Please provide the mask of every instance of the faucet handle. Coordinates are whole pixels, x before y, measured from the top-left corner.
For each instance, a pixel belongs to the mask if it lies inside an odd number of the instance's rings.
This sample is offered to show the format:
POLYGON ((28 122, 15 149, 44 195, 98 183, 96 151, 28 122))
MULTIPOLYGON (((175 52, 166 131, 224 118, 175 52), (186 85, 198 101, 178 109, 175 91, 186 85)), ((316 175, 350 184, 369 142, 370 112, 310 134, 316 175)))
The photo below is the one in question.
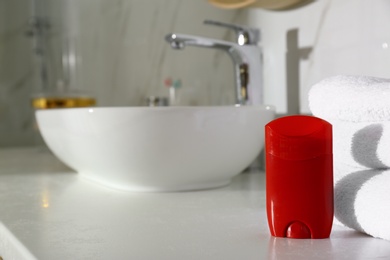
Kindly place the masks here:
POLYGON ((240 45, 256 45, 260 40, 260 30, 256 28, 252 28, 244 26, 217 21, 211 20, 204 20, 204 24, 209 25, 211 25, 223 27, 231 29, 235 31, 237 36, 237 43, 240 45))

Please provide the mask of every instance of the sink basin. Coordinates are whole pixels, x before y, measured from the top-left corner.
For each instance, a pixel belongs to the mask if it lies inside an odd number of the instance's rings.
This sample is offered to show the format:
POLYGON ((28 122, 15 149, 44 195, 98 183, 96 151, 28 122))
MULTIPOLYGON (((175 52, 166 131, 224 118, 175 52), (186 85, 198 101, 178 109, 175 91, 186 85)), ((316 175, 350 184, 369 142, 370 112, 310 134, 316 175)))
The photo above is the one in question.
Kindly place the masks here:
POLYGON ((227 185, 233 177, 250 165, 264 146, 264 125, 274 118, 274 108, 267 106, 225 106, 223 107, 109 107, 37 110, 36 115, 41 133, 47 145, 58 158, 81 175, 106 186, 118 189, 132 191, 179 191, 212 188, 227 185))

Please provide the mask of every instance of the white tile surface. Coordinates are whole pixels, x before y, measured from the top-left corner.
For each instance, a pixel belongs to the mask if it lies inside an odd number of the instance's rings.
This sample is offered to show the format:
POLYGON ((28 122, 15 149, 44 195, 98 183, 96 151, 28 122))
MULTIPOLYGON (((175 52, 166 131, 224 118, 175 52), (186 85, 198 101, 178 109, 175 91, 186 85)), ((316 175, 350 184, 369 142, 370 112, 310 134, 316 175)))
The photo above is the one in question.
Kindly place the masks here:
POLYGON ((385 259, 390 258, 390 242, 369 237, 335 225, 330 239, 312 240, 301 240, 274 238, 270 236, 266 222, 265 205, 264 173, 240 174, 229 187, 195 192, 169 193, 128 193, 111 190, 85 180, 65 167, 49 154, 40 153, 33 149, 14 149, 12 150, 0 150, 0 204, 3 208, 0 212, 0 235, 3 239, 0 245, 0 255, 5 259, 11 259, 11 254, 24 257, 19 259, 117 259, 360 259, 370 259, 378 257, 385 259))

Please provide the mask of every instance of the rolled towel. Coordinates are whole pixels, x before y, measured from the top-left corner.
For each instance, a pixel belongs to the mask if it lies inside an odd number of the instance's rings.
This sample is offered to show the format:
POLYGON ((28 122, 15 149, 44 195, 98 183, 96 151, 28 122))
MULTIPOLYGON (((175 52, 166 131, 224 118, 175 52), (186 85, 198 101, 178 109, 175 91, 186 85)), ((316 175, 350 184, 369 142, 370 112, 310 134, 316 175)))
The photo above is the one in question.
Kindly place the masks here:
POLYGON ((355 167, 359 167, 367 169, 390 168, 390 121, 366 122, 350 122, 332 119, 326 120, 331 123, 333 127, 333 152, 335 164, 340 163, 346 164, 355 167))
POLYGON ((311 111, 314 115, 323 119, 331 123, 333 127, 334 163, 340 162, 357 167, 362 167, 367 169, 374 168, 390 168, 390 79, 385 79, 361 76, 336 76, 323 80, 312 87, 309 92, 309 106, 311 111))
POLYGON ((390 79, 362 76, 339 75, 325 79, 314 85, 309 92, 309 106, 312 113, 321 118, 334 119, 351 122, 390 121, 390 79))
POLYGON ((390 240, 390 205, 389 201, 390 193, 390 170, 370 169, 372 170, 359 170, 346 173, 346 167, 339 168, 335 166, 335 176, 344 176, 335 182, 335 200, 335 224, 341 224, 358 231, 363 232, 374 237, 383 239, 390 240))

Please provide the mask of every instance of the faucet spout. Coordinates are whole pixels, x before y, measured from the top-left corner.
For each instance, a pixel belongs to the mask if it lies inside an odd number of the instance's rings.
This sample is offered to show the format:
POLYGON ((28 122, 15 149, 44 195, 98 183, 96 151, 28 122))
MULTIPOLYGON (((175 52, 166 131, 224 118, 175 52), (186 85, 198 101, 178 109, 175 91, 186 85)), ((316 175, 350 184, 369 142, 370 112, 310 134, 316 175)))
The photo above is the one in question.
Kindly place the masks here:
POLYGON ((181 34, 167 34, 165 38, 167 42, 171 44, 172 48, 177 49, 182 49, 186 46, 194 46, 220 49, 228 51, 228 50, 236 45, 235 43, 219 40, 206 38, 197 36, 181 34))
POLYGON ((176 34, 168 34, 165 36, 165 40, 170 44, 173 49, 184 49, 184 48, 186 44, 187 39, 180 38, 178 39, 176 34))
POLYGON ((173 49, 183 49, 187 46, 193 46, 200 47, 217 49, 222 50, 228 53, 232 60, 234 64, 235 73, 236 89, 236 105, 246 105, 249 99, 248 95, 249 73, 250 65, 248 61, 251 57, 248 57, 248 53, 244 51, 244 47, 232 42, 224 41, 220 40, 201 37, 192 35, 178 34, 166 34, 165 40, 169 43, 173 49))

